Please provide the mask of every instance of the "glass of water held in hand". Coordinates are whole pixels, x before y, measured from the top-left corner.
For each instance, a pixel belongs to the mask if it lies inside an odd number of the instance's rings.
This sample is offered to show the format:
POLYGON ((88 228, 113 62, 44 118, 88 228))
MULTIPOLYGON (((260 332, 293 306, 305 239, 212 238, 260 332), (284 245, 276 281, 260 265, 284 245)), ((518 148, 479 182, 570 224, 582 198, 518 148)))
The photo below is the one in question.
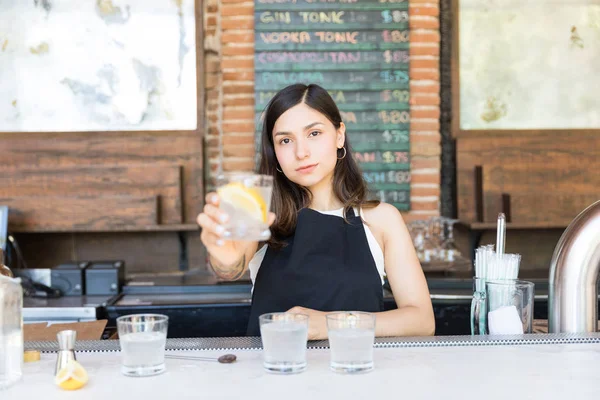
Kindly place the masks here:
POLYGON ((262 314, 259 318, 261 336, 263 347, 263 364, 266 371, 273 373, 288 374, 301 372, 305 370, 307 365, 306 356, 306 348, 308 336, 308 316, 303 314, 279 313, 262 314))
POLYGON ((367 312, 335 312, 326 315, 330 350, 330 367, 333 371, 341 373, 354 373, 367 372, 374 369, 373 354, 373 350, 375 334, 375 315, 367 312))
POLYGON ((122 362, 121 371, 124 375, 137 377, 157 375, 165 371, 166 368, 164 360, 168 321, 168 316, 157 314, 134 314, 117 318, 117 326, 122 356, 122 362))
POLYGON ((270 208, 273 185, 273 177, 271 176, 248 173, 226 173, 217 177, 217 192, 220 198, 220 209, 229 216, 229 220, 223 225, 225 229, 224 238, 229 240, 250 241, 264 241, 269 239, 271 234, 268 224, 268 213, 270 208))

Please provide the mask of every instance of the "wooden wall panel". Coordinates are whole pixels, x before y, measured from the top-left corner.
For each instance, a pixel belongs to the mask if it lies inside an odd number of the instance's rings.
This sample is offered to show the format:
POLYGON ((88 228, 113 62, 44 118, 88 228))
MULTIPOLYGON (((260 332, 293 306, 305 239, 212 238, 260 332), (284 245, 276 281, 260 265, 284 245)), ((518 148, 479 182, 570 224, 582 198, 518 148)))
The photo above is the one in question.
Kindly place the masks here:
POLYGON ((12 198, 0 197, 0 204, 6 205, 10 208, 9 221, 12 231, 48 231, 52 232, 63 231, 116 231, 133 226, 153 226, 158 224, 158 200, 156 196, 99 196, 89 197, 67 196, 41 196, 39 197, 16 197, 12 198))
POLYGON ((536 194, 524 193, 515 193, 511 198, 511 203, 512 217, 513 221, 521 221, 534 224, 543 223, 547 221, 555 221, 566 226, 583 210, 600 199, 600 194, 577 194, 555 193, 540 193, 536 194))
POLYGON ((98 166, 110 166, 149 165, 154 168, 177 165, 181 166, 182 217, 167 223, 193 222, 203 203, 203 152, 201 132, 186 132, 164 131, 162 132, 125 132, 31 133, 22 133, 0 134, 0 147, 2 151, 2 167, 16 170, 33 167, 43 169, 98 166))
POLYGON ((556 222, 567 223, 589 204, 600 198, 600 174, 595 174, 590 171, 600 170, 600 159, 592 161, 584 168, 570 163, 535 165, 528 163, 519 164, 511 163, 500 165, 486 164, 483 168, 483 176, 484 222, 495 222, 499 212, 503 212, 502 199, 502 194, 509 194, 511 208, 512 222, 519 223, 533 223, 556 222))
POLYGON ((487 198, 492 197, 497 202, 501 191, 513 190, 511 195, 526 193, 552 193, 558 190, 575 195, 591 195, 599 192, 600 178, 598 171, 600 156, 600 136, 593 133, 579 133, 559 135, 545 134, 521 136, 516 131, 513 136, 501 135, 495 136, 491 132, 489 136, 461 137, 457 139, 457 196, 459 219, 469 222, 476 221, 475 194, 475 166, 479 165, 483 167, 485 178, 484 191, 488 192, 487 198), (492 179, 495 185, 501 185, 501 188, 493 188, 492 179))
MULTIPOLYGON (((28 168, 17 168, 13 170, 0 170, 0 186, 2 190, 2 195, 8 197, 31 196, 58 196, 63 195, 84 196, 129 195, 150 197, 159 196, 160 210, 160 223, 171 224, 178 224, 182 222, 181 192, 181 174, 180 167, 176 165, 143 165, 99 166, 28 168)), ((64 222, 57 219, 56 223, 60 225, 64 222)), ((52 222, 47 218, 46 223, 52 222)))

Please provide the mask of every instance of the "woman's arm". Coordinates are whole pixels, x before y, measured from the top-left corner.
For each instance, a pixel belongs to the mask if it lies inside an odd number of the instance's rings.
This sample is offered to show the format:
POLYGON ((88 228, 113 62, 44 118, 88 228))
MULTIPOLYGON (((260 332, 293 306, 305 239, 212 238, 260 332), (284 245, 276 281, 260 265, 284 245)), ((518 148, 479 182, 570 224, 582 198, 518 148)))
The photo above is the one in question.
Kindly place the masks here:
POLYGON ((364 219, 376 234, 382 239, 386 274, 392 290, 398 309, 376 313, 376 336, 418 336, 433 335, 435 331, 435 322, 433 310, 427 283, 409 233, 405 223, 399 211, 391 205, 383 203, 375 208, 364 212, 364 219))

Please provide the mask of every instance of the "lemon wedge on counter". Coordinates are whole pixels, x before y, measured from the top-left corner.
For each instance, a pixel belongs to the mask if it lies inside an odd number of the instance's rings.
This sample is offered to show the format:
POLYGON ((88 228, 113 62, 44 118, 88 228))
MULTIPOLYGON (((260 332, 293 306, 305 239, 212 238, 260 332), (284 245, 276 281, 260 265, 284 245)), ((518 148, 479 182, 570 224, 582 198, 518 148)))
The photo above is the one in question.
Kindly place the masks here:
POLYGON ((88 375, 86 371, 80 363, 72 359, 66 366, 59 370, 55 378, 55 383, 60 387, 65 390, 75 390, 79 389, 85 385, 88 381, 88 375))
POLYGON ((265 222, 267 221, 267 206, 265 201, 258 190, 254 188, 249 188, 240 183, 230 183, 216 190, 220 197, 220 201, 228 204, 236 209, 241 210, 253 218, 265 222))

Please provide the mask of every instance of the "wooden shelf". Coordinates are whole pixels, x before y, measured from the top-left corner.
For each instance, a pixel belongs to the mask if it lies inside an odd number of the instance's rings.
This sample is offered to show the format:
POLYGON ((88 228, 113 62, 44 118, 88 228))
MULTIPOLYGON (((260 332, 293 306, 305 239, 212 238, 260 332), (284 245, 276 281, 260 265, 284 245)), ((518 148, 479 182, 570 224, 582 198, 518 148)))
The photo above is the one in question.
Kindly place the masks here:
POLYGON ((108 230, 104 229, 95 230, 87 228, 76 228, 78 227, 69 228, 51 229, 53 228, 29 229, 9 228, 9 232, 14 233, 120 233, 143 232, 192 232, 201 230, 197 224, 165 224, 167 225, 135 226, 134 226, 108 230))
MULTIPOLYGON (((568 225, 557 223, 520 223, 506 223, 506 230, 512 229, 513 230, 520 229, 524 230, 535 229, 565 229, 568 225)), ((497 229, 497 222, 468 222, 460 221, 459 225, 466 227, 472 230, 482 230, 497 229)))

